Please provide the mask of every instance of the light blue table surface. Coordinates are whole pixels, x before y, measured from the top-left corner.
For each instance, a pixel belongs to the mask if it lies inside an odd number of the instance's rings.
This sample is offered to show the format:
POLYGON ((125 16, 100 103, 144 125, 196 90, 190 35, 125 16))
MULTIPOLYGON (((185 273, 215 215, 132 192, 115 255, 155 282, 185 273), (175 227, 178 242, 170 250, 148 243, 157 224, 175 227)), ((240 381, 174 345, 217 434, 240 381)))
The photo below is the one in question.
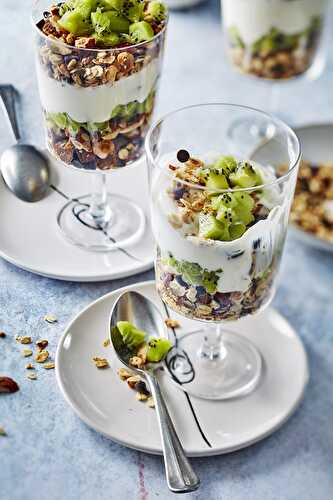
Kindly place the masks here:
MULTIPOLYGON (((153 278, 153 272, 112 282, 82 284, 54 281, 25 272, 1 260, 0 265, 0 330, 6 331, 9 337, 0 340, 0 373, 14 376, 22 389, 14 395, 0 397, 0 425, 6 429, 8 437, 0 437, 0 500, 135 500, 168 499, 174 497, 167 491, 161 458, 138 453, 113 443, 88 428, 76 417, 60 395, 53 372, 41 372, 38 382, 34 383, 27 380, 18 355, 18 345, 10 339, 16 334, 37 333, 50 339, 50 351, 55 352, 57 342, 67 322, 83 307, 103 294, 126 284, 153 278), (47 312, 52 312, 60 319, 57 325, 49 326, 42 319, 47 312)), ((201 489, 185 498, 212 500, 326 500, 333 498, 333 269, 333 256, 306 248, 289 236, 285 251, 279 287, 274 304, 298 331, 306 346, 310 361, 311 378, 304 401, 298 411, 283 428, 269 438, 245 450, 224 456, 193 460, 194 464, 202 479, 201 489)), ((225 59, 222 46, 219 6, 214 0, 194 9, 171 14, 170 26, 158 113, 162 113, 186 104, 203 101, 230 101, 265 108, 269 100, 269 84, 255 83, 232 72, 225 59)), ((29 19, 30 2, 25 0, 0 0, 0 81, 15 83, 22 95, 21 118, 25 140, 42 145, 40 116, 34 71, 29 19)), ((285 85, 280 92, 280 112, 287 115, 292 123, 333 121, 333 49, 330 49, 328 66, 324 75, 315 82, 300 81, 285 85)), ((2 116, 0 122, 0 149, 11 143, 2 116)))

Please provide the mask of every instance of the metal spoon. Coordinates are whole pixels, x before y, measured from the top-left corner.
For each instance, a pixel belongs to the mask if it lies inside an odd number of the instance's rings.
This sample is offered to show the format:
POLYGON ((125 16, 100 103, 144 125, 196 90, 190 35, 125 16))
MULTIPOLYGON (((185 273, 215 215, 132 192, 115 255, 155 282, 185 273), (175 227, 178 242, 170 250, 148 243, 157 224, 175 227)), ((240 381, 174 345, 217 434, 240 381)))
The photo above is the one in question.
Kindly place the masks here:
POLYGON ((50 172, 47 158, 36 148, 32 145, 22 144, 18 127, 15 104, 16 96, 17 92, 12 85, 0 85, 0 96, 3 107, 11 127, 16 143, 3 152, 0 159, 0 164, 1 172, 5 182, 11 191, 20 199, 27 202, 34 202, 39 201, 45 197, 49 188, 50 172))
POLYGON ((118 357, 126 367, 137 373, 147 381, 155 403, 161 438, 168 488, 175 493, 183 493, 196 490, 200 486, 200 481, 189 463, 175 430, 160 389, 158 379, 155 373, 159 366, 151 363, 145 370, 132 367, 129 363, 129 358, 133 355, 126 346, 119 331, 116 327, 118 321, 128 321, 140 329, 151 335, 165 337, 165 330, 163 320, 157 307, 149 300, 137 292, 132 291, 123 293, 117 300, 112 309, 110 319, 110 339, 118 357))

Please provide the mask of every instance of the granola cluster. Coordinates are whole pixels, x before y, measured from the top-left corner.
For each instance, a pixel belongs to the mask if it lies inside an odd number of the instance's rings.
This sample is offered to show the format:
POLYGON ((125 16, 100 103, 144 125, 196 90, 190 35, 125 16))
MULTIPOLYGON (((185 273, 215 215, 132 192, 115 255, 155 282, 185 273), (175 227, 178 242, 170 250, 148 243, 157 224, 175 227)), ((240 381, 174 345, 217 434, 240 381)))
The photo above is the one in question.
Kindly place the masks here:
POLYGON ((291 221, 301 229, 313 234, 318 237, 333 244, 333 163, 325 163, 316 165, 303 161, 300 167, 296 188, 294 200, 291 211, 291 221))
POLYGON ((321 17, 314 17, 311 22, 310 26, 303 32, 292 35, 288 35, 274 28, 264 36, 251 45, 246 45, 236 27, 231 27, 227 34, 227 41, 229 54, 232 62, 238 69, 245 73, 252 74, 258 77, 269 79, 287 79, 302 74, 311 66, 317 50, 323 27, 323 21, 321 17))

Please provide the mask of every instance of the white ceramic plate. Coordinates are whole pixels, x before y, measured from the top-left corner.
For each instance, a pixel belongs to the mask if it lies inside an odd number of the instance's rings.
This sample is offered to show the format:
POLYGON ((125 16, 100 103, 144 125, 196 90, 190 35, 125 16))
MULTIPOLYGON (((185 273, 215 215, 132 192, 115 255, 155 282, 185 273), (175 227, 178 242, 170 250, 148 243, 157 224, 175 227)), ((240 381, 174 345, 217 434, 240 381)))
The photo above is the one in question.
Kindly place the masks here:
MULTIPOLYGON (((49 277, 73 281, 99 281, 115 279, 140 273, 152 267, 153 263, 153 238, 148 221, 148 190, 145 160, 140 165, 110 173, 107 177, 110 192, 120 193, 134 200, 144 211, 146 215, 146 224, 145 233, 136 245, 126 249, 126 253, 120 250, 104 253, 95 253, 83 250, 71 244, 64 239, 57 225, 56 218, 59 209, 64 205, 65 201, 60 195, 51 190, 49 195, 41 201, 36 203, 27 203, 17 199, 6 187, 0 175, 0 256, 19 267, 32 272, 49 277)), ((76 197, 91 192, 92 178, 90 173, 77 171, 59 164, 52 160, 52 174, 55 179, 56 186, 69 197, 76 197)))
MULTIPOLYGON (((333 124, 314 124, 295 128, 294 129, 301 142, 302 148, 302 157, 306 160, 312 163, 327 162, 333 162, 333 124)), ((292 232, 300 241, 322 250, 333 252, 333 244, 325 241, 307 232, 302 230, 291 223, 292 232)))
MULTIPOLYGON (((267 309, 262 314, 254 318, 241 320, 237 326, 227 326, 250 338, 262 352, 265 365, 262 381, 252 395, 243 398, 226 401, 209 401, 192 397, 177 388, 166 373, 161 374, 161 382, 170 412, 185 449, 190 456, 207 456, 225 453, 245 447, 266 437, 279 428, 294 412, 301 400, 308 380, 307 358, 301 341, 288 322, 272 309, 267 309)), ((108 336, 108 325, 110 310, 117 296, 125 290, 135 289, 154 301, 165 312, 155 290, 155 282, 145 282, 120 289, 102 297, 80 312, 68 326, 59 343, 56 358, 56 373, 59 386, 63 396, 79 417, 92 428, 119 443, 145 452, 157 454, 162 453, 160 439, 154 410, 136 400, 134 391, 128 389, 126 383, 121 381, 116 374, 120 364, 110 347, 103 347, 103 342, 108 336), (94 355, 109 358, 111 368, 99 371, 91 360, 94 355)), ((176 332, 181 334, 198 328, 198 323, 179 317, 182 327, 176 332)))

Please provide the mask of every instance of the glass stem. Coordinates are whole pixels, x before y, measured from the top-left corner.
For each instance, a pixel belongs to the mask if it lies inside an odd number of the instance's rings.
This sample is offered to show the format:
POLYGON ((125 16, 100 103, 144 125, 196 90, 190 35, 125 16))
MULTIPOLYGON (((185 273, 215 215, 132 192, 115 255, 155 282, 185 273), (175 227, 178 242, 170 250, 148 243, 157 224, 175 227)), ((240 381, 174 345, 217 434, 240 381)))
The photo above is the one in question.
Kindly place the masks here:
POLYGON ((200 350, 200 356, 204 358, 208 359, 212 361, 217 359, 222 360, 226 357, 227 353, 226 348, 223 342, 222 334, 222 330, 220 325, 215 326, 215 332, 206 336, 200 350))
POLYGON ((102 172, 96 172, 94 175, 93 193, 91 197, 91 201, 89 211, 89 213, 96 225, 103 227, 109 223, 111 216, 111 211, 109 206, 107 202, 107 193, 106 174, 102 172))

